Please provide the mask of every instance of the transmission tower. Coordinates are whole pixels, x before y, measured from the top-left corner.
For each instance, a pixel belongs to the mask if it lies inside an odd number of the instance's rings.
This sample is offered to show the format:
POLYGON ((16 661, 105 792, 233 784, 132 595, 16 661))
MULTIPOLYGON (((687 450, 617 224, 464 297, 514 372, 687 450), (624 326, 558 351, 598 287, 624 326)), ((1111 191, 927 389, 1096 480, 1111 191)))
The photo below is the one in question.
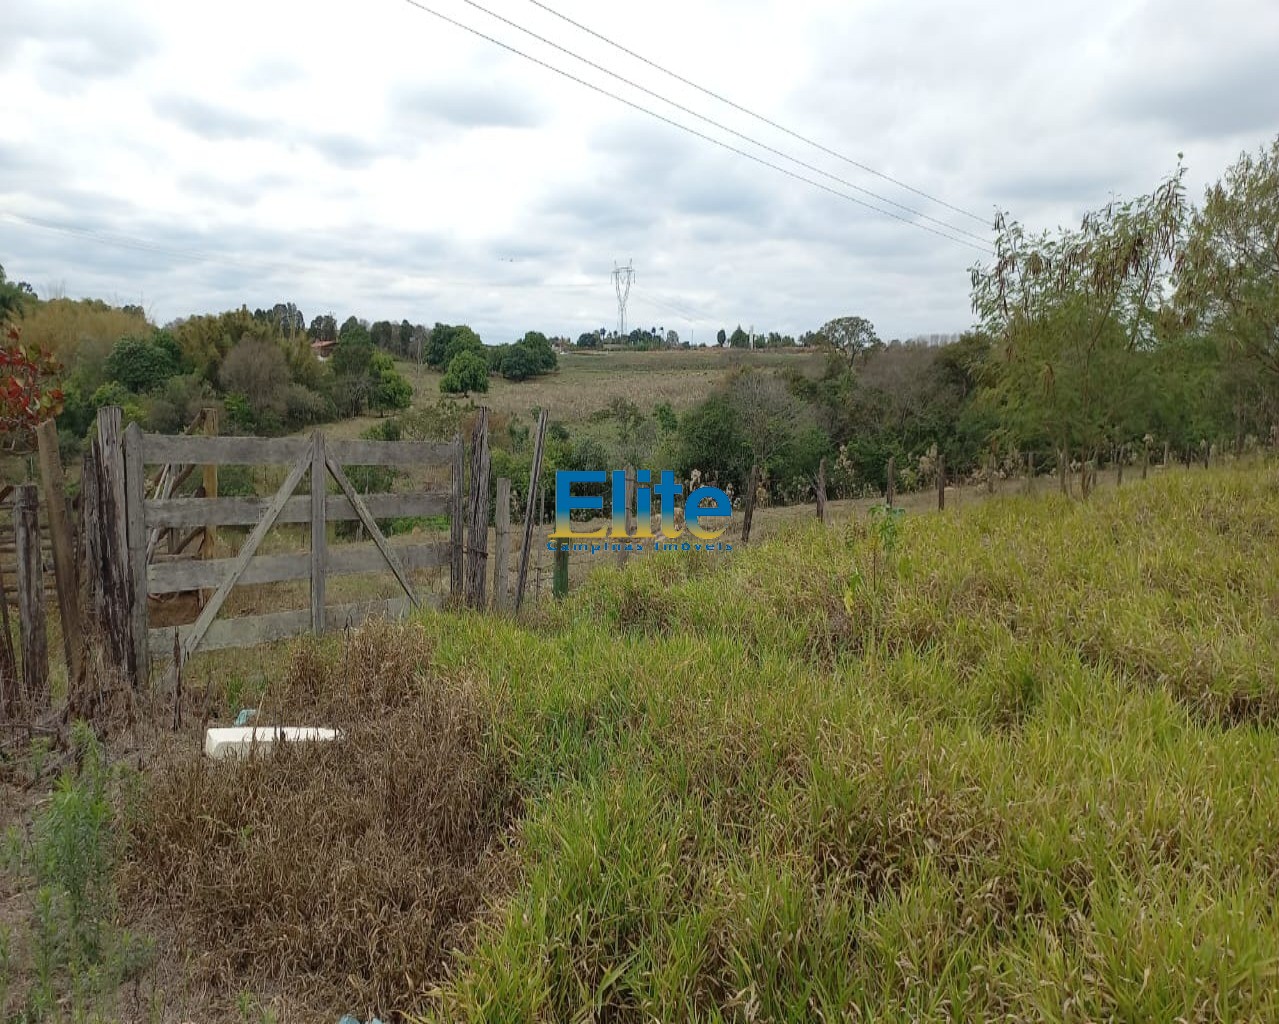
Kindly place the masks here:
POLYGON ((631 286, 635 278, 632 260, 624 267, 619 267, 616 263, 612 275, 618 303, 618 337, 626 337, 626 307, 631 286))

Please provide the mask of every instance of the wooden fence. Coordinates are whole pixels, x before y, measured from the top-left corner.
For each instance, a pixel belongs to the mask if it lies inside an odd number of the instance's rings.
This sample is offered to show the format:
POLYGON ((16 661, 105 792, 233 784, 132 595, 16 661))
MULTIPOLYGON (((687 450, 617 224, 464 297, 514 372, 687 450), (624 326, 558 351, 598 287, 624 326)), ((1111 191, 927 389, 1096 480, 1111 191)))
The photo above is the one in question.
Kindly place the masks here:
POLYGON ((135 424, 121 431, 118 408, 100 410, 97 440, 85 466, 85 528, 92 606, 122 663, 138 682, 147 678, 151 661, 172 654, 176 642, 182 661, 198 651, 251 645, 307 632, 340 629, 376 615, 398 616, 410 608, 440 600, 437 594, 423 592, 409 575, 414 571, 449 566, 450 595, 462 598, 463 551, 458 539, 464 496, 461 438, 446 442, 336 440, 318 431, 309 439, 146 434, 135 424), (145 497, 146 467, 246 465, 288 467, 282 486, 270 497, 145 497), (234 557, 169 561, 148 541, 158 531, 220 527, 252 527, 234 557), (230 618, 218 618, 235 586, 309 580, 310 608, 230 618), (350 465, 438 470, 448 477, 447 487, 402 493, 357 493, 346 472, 350 465), (334 605, 326 602, 326 582, 337 575, 389 571, 403 594, 395 598, 334 605), (448 541, 392 545, 379 526, 380 520, 447 516, 454 525, 448 541), (151 627, 147 598, 189 591, 207 592, 195 621, 171 627, 151 627), (282 554, 258 554, 267 532, 281 524, 309 524, 310 549, 282 554), (330 545, 328 526, 337 522, 359 522, 371 542, 330 545), (296 493, 308 477, 308 493, 296 493))

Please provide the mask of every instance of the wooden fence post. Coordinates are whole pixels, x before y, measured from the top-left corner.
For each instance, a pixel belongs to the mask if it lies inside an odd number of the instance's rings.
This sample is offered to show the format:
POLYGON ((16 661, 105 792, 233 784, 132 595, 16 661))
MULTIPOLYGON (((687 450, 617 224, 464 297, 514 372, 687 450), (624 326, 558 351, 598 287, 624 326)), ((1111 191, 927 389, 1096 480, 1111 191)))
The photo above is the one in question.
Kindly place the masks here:
POLYGON ((464 596, 464 521, 465 451, 461 433, 454 436, 451 491, 450 554, 450 597, 455 602, 460 602, 464 596))
MULTIPOLYGON (((219 485, 218 476, 218 467, 215 463, 203 466, 202 477, 202 486, 205 498, 217 498, 219 485)), ((205 526, 200 549, 200 558, 205 559, 216 558, 217 526, 205 526)), ((203 409, 203 433, 207 436, 217 436, 219 432, 218 412, 216 408, 211 407, 203 409)))
POLYGON ((132 604, 131 577, 128 571, 128 547, 125 520, 125 469, 122 432, 122 415, 119 407, 109 406, 98 409, 95 459, 98 484, 99 534, 98 544, 100 559, 95 571, 102 594, 102 624, 106 632, 113 659, 118 668, 131 679, 136 678, 137 668, 131 637, 129 619, 132 604))
POLYGON ((945 509, 945 498, 946 476, 944 457, 939 453, 937 461, 937 488, 938 508, 939 512, 945 509))
MULTIPOLYGON (((626 466, 624 473, 625 530, 628 541, 635 536, 637 525, 636 503, 637 481, 637 473, 634 466, 626 466)), ((627 562, 629 555, 623 543, 622 548, 617 554, 617 563, 620 567, 627 562)))
POLYGON ((495 542, 493 592, 495 610, 505 611, 509 605, 510 582, 508 564, 510 540, 510 504, 511 482, 508 477, 499 477, 497 481, 495 519, 495 542))
POLYGON ((142 432, 137 423, 133 423, 125 430, 123 439, 125 470, 126 504, 125 508, 128 562, 132 583, 130 590, 129 632, 134 652, 136 670, 134 678, 135 687, 140 688, 146 685, 149 677, 149 656, 148 634, 146 534, 144 522, 145 476, 142 447, 142 432))
POLYGON ((21 713, 23 703, 21 680, 14 648, 8 609, 8 596, 2 573, 0 573, 0 629, 4 630, 0 638, 0 721, 16 721, 21 713))
POLYGON ((748 478, 743 515, 742 544, 744 545, 749 542, 756 498, 759 482, 759 468, 757 464, 752 464, 748 478))
POLYGON ((886 506, 890 508, 894 507, 896 494, 895 487, 895 457, 890 456, 887 463, 886 472, 886 506))
POLYGON ((466 577, 466 602, 473 608, 482 609, 485 605, 488 539, 490 457, 488 431, 488 409, 480 406, 472 437, 471 466, 471 486, 468 521, 466 577))
POLYGON ((36 485, 28 483, 17 488, 15 504, 15 534, 17 581, 22 657, 22 678, 28 712, 34 714, 47 708, 49 701, 48 677, 49 667, 45 610, 43 572, 38 516, 38 497, 36 485))
POLYGON ((827 520, 826 509, 826 474, 827 460, 823 457, 820 461, 815 490, 816 495, 817 515, 818 521, 824 524, 827 520))
POLYGON ((1124 463, 1124 446, 1120 445, 1116 451, 1116 465, 1117 477, 1116 486, 1121 487, 1123 483, 1124 463))
POLYGON ((310 504, 311 530, 310 587, 312 631, 318 635, 323 633, 326 627, 325 605, 326 597, 327 540, 326 501, 328 475, 324 435, 318 430, 313 433, 310 478, 310 504))
POLYGON ((77 575, 72 531, 67 512, 67 503, 55 422, 47 419, 37 427, 39 458, 46 508, 46 520, 50 534, 55 572, 55 580, 62 628, 64 653, 69 679, 73 680, 77 677, 82 648, 82 639, 77 575))
POLYGON ((1033 453, 1026 453, 1026 477, 1025 490, 1027 494, 1033 493, 1034 485, 1034 457, 1033 453))
POLYGON ((1142 479, 1143 481, 1148 478, 1150 459, 1150 446, 1148 441, 1143 443, 1142 479))
POLYGON ((569 587, 569 563, 570 541, 566 540, 558 542, 554 555, 552 589, 553 597, 559 601, 567 595, 569 587))
POLYGON ((1166 440, 1165 439, 1162 465, 1166 470, 1168 466, 1170 457, 1170 441, 1166 440))
POLYGON ((535 503, 540 509, 539 488, 544 442, 548 417, 548 411, 544 409, 540 412, 534 443, 533 457, 530 473, 529 488, 525 502, 523 532, 515 596, 515 610, 518 612, 522 604, 526 586, 529 559, 531 552, 535 503))
POLYGON ((988 452, 986 460, 986 487, 988 495, 993 495, 995 492, 995 470, 996 462, 994 452, 988 452))

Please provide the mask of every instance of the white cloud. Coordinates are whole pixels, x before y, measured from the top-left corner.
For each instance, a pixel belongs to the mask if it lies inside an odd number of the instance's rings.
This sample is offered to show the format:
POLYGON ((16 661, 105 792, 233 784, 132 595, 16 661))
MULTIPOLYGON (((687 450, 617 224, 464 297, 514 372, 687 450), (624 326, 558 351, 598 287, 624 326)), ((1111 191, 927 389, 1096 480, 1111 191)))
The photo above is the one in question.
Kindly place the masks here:
MULTIPOLYGON (((469 321, 493 342, 532 328, 569 333, 613 322, 612 260, 636 260, 631 319, 710 337, 721 324, 800 332, 845 312, 871 316, 886 337, 959 329, 969 322, 967 269, 978 253, 824 193, 650 119, 397 1, 186 4, 125 0, 110 6, 58 1, 19 8, 0 42, 0 211, 24 219, 0 218, 0 260, 16 278, 65 284, 67 292, 145 301, 160 320, 230 305, 296 301, 307 314, 469 321), (104 244, 108 234, 143 243, 129 248, 104 244)), ((1050 6, 1005 0, 980 6, 941 0, 651 2, 640 7, 548 0, 550 6, 846 155, 984 217, 1000 204, 1035 229, 1070 222, 1111 195, 1148 191, 1185 152, 1194 195, 1238 154, 1274 133, 1273 97, 1279 94, 1279 10, 1267 0, 1100 2, 1050 6)), ((726 108, 595 41, 523 0, 483 0, 485 6, 661 93, 865 188, 980 234, 984 228, 726 108)), ((659 103, 491 20, 463 0, 422 2, 647 107, 659 103)), ((670 118, 717 133, 665 107, 670 118)))

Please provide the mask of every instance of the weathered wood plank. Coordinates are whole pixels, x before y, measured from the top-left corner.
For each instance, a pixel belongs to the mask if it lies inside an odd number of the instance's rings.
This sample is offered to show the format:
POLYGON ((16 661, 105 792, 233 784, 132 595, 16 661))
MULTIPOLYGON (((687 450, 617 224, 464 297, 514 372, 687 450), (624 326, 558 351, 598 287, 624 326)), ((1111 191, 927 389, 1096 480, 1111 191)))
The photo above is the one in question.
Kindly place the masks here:
POLYGON ((292 465, 310 449, 310 439, 188 435, 165 435, 148 433, 143 435, 143 457, 147 465, 167 463, 213 465, 292 465))
POLYGON ((452 474, 450 490, 450 542, 452 549, 450 565, 450 596, 456 603, 463 599, 464 579, 464 503, 465 455, 462 437, 459 433, 453 439, 452 474))
MULTIPOLYGON (((144 457, 148 465, 167 463, 211 465, 291 465, 311 445, 310 439, 195 435, 144 434, 144 457)), ((452 454, 451 442, 438 442, 345 440, 329 439, 326 444, 328 456, 341 464, 391 466, 417 468, 433 465, 448 467, 452 454)))
POLYGON ((314 434, 310 474, 311 536, 308 571, 310 576, 310 592, 313 633, 323 633, 325 626, 325 585, 327 562, 327 521, 325 515, 325 500, 327 483, 325 437, 318 431, 314 434))
POLYGON ((23 484, 18 488, 15 503, 15 534, 18 546, 17 579, 24 702, 28 714, 38 713, 49 706, 49 668, 43 574, 40 562, 37 490, 35 484, 23 484))
MULTIPOLYGON (((267 498, 210 498, 183 497, 145 501, 147 527, 193 528, 199 526, 243 526, 256 524, 272 502, 267 498)), ((448 515, 451 510, 451 497, 447 492, 424 491, 404 494, 384 493, 361 495, 361 499, 375 520, 399 518, 422 518, 448 515)), ((289 498, 276 521, 282 524, 310 523, 312 516, 310 495, 289 498)), ((360 517, 346 495, 326 495, 325 518, 329 521, 354 521, 360 517)))
POLYGON ((450 465, 453 457, 453 442, 347 440, 329 439, 327 443, 327 456, 342 465, 368 465, 419 468, 435 466, 445 468, 450 465))
POLYGON ((61 464, 55 422, 50 419, 42 423, 37 429, 40 468, 46 504, 46 519, 51 540, 57 593, 62 627, 65 662, 71 679, 77 678, 82 645, 78 576, 71 525, 68 517, 64 475, 61 464))
POLYGON ((145 475, 142 452, 142 431, 134 422, 124 431, 123 440, 126 497, 124 510, 130 603, 127 619, 130 644, 134 653, 134 686, 139 689, 147 685, 149 673, 149 652, 147 646, 146 556, 146 534, 144 517, 145 475))
POLYGON ((183 646, 184 661, 188 659, 199 645, 231 590, 237 582, 265 535, 274 524, 285 503, 311 466, 311 451, 309 446, 297 461, 261 519, 248 537, 225 578, 207 603, 191 629, 183 646))
MULTIPOLYGON (((205 499, 215 499, 218 495, 218 467, 214 464, 207 464, 202 467, 202 486, 205 499)), ((217 540, 216 527, 210 526, 204 528, 199 557, 207 559, 214 559, 217 540)), ((218 412, 216 406, 203 409, 203 431, 206 436, 217 436, 219 431, 218 412)))
POLYGON ((493 602, 495 610, 504 611, 508 607, 510 586, 508 565, 510 530, 510 478, 500 477, 497 481, 495 519, 495 545, 493 579, 493 602))
MULTIPOLYGON (((253 646, 304 634, 310 630, 311 613, 309 609, 217 620, 211 624, 197 647, 202 651, 253 646)), ((401 618, 412 609, 407 596, 393 599, 329 606, 326 610, 326 630, 333 633, 377 617, 401 618)), ((172 651, 173 634, 176 627, 182 648, 186 649, 193 629, 193 625, 158 628, 150 631, 149 644, 152 654, 160 656, 172 651)))
POLYGON ((524 524, 515 596, 515 608, 517 613, 521 607, 526 586, 528 567, 531 551, 533 528, 534 523, 533 516, 534 508, 539 505, 538 492, 545 435, 548 419, 548 411, 544 409, 540 412, 535 439, 532 463, 524 513, 524 524))
POLYGON ((418 601, 414 588, 403 566, 377 525, 376 521, 352 486, 339 465, 331 459, 325 459, 329 471, 359 515, 361 521, 412 603, 416 608, 418 601))
MULTIPOLYGON (((149 594, 156 595, 217 588, 236 560, 227 558, 206 561, 186 559, 155 563, 148 567, 149 594)), ((312 560, 308 551, 289 554, 255 556, 249 563, 239 581, 239 585, 254 585, 310 579, 312 560)), ((326 572, 327 577, 386 571, 385 558, 372 541, 358 544, 340 544, 327 547, 326 572)), ((392 545, 392 550, 408 572, 438 568, 449 564, 450 550, 446 543, 392 545)))
POLYGON ((467 529, 466 598, 468 605, 477 609, 485 608, 485 598, 487 567, 490 461, 487 408, 480 406, 472 437, 470 494, 467 529))

